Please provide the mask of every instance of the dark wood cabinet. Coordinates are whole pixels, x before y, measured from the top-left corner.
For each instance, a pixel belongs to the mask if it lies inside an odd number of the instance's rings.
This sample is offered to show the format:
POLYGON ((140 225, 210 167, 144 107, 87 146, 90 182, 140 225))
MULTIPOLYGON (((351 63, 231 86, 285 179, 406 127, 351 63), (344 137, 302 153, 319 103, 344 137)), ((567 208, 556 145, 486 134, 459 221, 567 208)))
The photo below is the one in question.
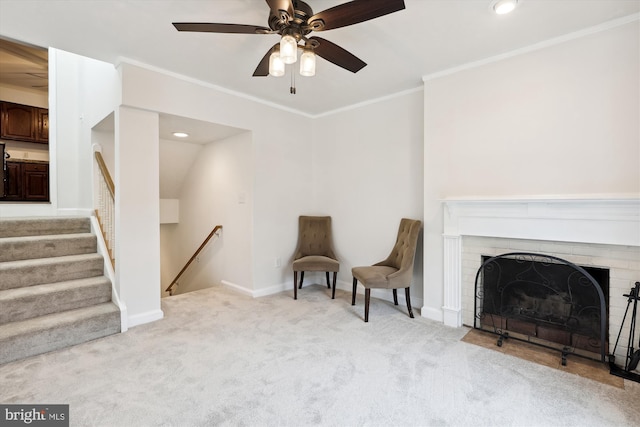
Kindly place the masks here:
POLYGON ((22 199, 22 170, 21 163, 7 162, 6 165, 5 196, 2 200, 13 201, 17 201, 22 199))
POLYGON ((23 183, 22 187, 24 200, 31 201, 49 201, 49 183, 48 164, 41 164, 23 163, 23 183))
POLYGON ((5 185, 5 197, 0 199, 0 201, 49 201, 49 165, 45 163, 39 163, 17 162, 7 161, 7 173, 5 185))
POLYGON ((27 141, 33 141, 35 137, 36 122, 34 118, 34 107, 6 102, 2 102, 0 106, 1 110, 0 137, 4 139, 27 141))
POLYGON ((48 143, 49 135, 49 122, 48 109, 36 108, 35 111, 36 120, 35 127, 35 138, 36 142, 44 143, 48 143))
POLYGON ((0 101, 0 139, 28 142, 48 143, 49 126, 48 113, 48 109, 41 108, 2 101, 0 101))

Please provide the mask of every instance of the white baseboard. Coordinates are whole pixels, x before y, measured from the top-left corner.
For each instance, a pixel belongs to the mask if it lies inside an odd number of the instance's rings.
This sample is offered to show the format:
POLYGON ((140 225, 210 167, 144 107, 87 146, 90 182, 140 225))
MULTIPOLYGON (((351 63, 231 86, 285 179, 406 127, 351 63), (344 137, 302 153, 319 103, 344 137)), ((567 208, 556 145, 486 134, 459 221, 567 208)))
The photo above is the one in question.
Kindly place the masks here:
POLYGON ((443 314, 442 310, 436 309, 437 308, 423 306, 421 310, 421 316, 441 323, 443 322, 443 314))
POLYGON ((238 292, 248 296, 253 296, 253 292, 250 290, 244 287, 228 281, 222 279, 221 283, 222 285, 230 288, 238 292))
POLYGON ((90 220, 92 233, 96 236, 97 242, 97 250, 99 254, 103 256, 103 263, 104 275, 110 280, 112 289, 112 302, 119 307, 121 315, 121 333, 128 331, 128 320, 126 304, 119 298, 118 285, 117 287, 115 272, 111 263, 110 256, 97 219, 95 215, 91 215, 90 220))
MULTIPOLYGON (((293 283, 286 283, 271 286, 253 291, 242 286, 223 280, 220 282, 225 286, 229 287, 243 294, 256 298, 270 295, 285 291, 289 291, 293 292, 293 283)), ((393 302, 393 294, 391 290, 383 289, 372 289, 371 297, 381 299, 386 301, 393 302)), ((340 280, 336 280, 336 289, 342 290, 351 294, 352 290, 352 283, 340 280)), ((412 307, 418 309, 424 304, 422 298, 414 298, 411 299, 412 307)), ((398 290, 398 303, 406 305, 405 295, 403 290, 398 290)), ((364 296, 364 288, 358 285, 357 292, 358 295, 364 296)))
POLYGON ((94 213, 91 209, 73 208, 56 208, 53 203, 5 203, 0 208, 0 217, 29 217, 40 216, 44 217, 53 216, 75 216, 88 217, 94 213))
POLYGON ((461 309, 454 309, 443 307, 443 323, 447 326, 458 327, 462 327, 462 314, 461 309))
POLYGON ((39 216, 43 217, 52 216, 56 216, 56 209, 51 203, 35 203, 35 204, 3 202, 0 206, 0 218, 17 217, 32 217, 39 216))
POLYGON ((129 327, 129 322, 128 313, 126 305, 122 302, 118 300, 113 302, 116 303, 120 309, 121 331, 121 333, 124 333, 128 331, 129 327))
POLYGON ((250 296, 254 298, 261 297, 281 292, 285 290, 286 284, 281 284, 272 286, 256 290, 252 290, 240 285, 225 280, 221 280, 222 285, 226 286, 242 294, 250 296))
POLYGON ((68 208, 58 208, 57 211, 57 215, 60 216, 76 216, 87 217, 91 216, 95 213, 92 209, 72 208, 66 209, 68 208))
POLYGON ((156 309, 158 310, 154 310, 138 314, 129 316, 128 319, 128 326, 133 327, 151 322, 162 319, 164 316, 164 312, 160 309, 156 309))
MULTIPOLYGON (((266 296, 274 294, 279 293, 286 290, 288 288, 286 284, 278 284, 280 285, 275 285, 265 288, 254 291, 253 292, 253 296, 254 298, 266 296)), ((292 290, 292 285, 291 288, 292 290)))

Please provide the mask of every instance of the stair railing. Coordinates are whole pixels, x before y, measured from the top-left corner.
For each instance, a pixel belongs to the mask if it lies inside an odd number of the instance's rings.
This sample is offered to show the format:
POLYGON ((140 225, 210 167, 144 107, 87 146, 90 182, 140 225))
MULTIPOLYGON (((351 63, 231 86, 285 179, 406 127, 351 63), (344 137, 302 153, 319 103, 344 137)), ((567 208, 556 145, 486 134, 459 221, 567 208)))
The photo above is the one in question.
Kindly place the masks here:
POLYGON ((191 264, 197 257, 202 250, 204 248, 214 235, 219 235, 220 230, 222 229, 222 225, 216 225, 207 237, 191 257, 166 289, 165 292, 169 292, 170 297, 173 295, 174 286, 178 285, 178 280, 191 264))
POLYGON ((100 151, 95 151, 94 154, 97 165, 96 171, 97 177, 97 207, 95 211, 109 254, 112 265, 115 269, 115 256, 114 252, 115 242, 115 186, 100 151))

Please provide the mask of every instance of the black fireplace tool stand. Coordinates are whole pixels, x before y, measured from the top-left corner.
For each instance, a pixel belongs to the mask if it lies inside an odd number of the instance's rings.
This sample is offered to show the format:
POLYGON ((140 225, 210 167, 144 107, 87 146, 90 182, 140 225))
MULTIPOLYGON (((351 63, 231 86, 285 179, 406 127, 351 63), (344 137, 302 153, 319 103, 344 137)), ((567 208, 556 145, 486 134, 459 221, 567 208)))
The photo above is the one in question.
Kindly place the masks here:
POLYGON ((640 361, 640 341, 638 344, 638 349, 634 349, 635 336, 638 302, 640 299, 640 282, 636 282, 629 294, 622 295, 627 298, 628 302, 627 306, 613 351, 609 356, 610 374, 640 383, 640 374, 632 372, 637 368, 640 361), (630 325, 630 329, 624 368, 615 365, 615 353, 630 307, 633 302, 633 311, 631 315, 630 325))

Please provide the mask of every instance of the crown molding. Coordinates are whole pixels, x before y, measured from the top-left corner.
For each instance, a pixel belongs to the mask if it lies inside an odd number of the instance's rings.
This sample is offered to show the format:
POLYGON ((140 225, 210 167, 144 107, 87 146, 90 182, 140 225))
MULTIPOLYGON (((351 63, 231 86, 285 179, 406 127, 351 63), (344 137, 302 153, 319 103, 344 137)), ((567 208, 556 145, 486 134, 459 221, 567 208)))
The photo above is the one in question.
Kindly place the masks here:
POLYGON ((598 25, 574 32, 540 42, 504 53, 439 71, 426 75, 421 78, 425 82, 461 72, 467 70, 480 67, 486 65, 553 46, 594 34, 605 31, 634 22, 640 20, 640 13, 630 15, 606 22, 598 25))

